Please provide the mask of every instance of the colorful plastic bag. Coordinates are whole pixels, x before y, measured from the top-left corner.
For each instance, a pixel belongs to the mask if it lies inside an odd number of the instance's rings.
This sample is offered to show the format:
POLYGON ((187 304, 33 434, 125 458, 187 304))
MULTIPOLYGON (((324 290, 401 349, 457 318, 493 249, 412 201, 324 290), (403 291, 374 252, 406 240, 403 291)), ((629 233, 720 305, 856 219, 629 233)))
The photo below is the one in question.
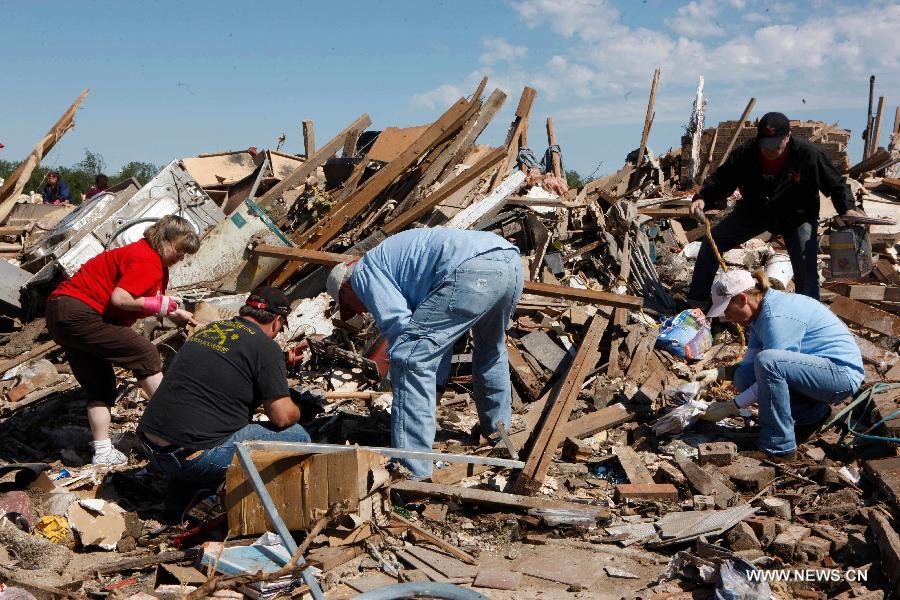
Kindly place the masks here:
POLYGON ((656 346, 667 351, 680 358, 687 360, 699 360, 712 345, 712 337, 710 323, 704 313, 698 309, 689 309, 663 321, 660 327, 656 342, 656 346))

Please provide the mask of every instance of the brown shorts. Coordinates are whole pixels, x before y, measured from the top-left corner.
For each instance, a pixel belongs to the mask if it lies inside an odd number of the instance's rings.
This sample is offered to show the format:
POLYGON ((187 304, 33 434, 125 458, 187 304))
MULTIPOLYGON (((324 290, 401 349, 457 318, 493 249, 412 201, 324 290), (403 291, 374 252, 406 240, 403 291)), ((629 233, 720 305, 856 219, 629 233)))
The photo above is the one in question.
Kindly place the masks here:
POLYGON ((112 364, 130 369, 139 380, 161 372, 161 360, 157 348, 148 340, 129 327, 107 323, 97 311, 80 300, 67 296, 58 296, 47 303, 46 321, 51 337, 64 349, 73 373, 90 400, 103 402, 112 406, 116 399, 116 380, 112 364))

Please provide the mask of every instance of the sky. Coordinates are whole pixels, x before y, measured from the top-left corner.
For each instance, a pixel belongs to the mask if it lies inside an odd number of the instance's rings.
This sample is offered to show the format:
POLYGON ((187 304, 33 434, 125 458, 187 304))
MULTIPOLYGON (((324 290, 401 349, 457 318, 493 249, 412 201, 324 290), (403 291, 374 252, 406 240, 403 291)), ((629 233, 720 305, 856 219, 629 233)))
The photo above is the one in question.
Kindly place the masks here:
POLYGON ((649 146, 657 155, 677 146, 688 121, 699 77, 705 78, 707 124, 738 118, 751 96, 758 99, 752 118, 777 109, 792 118, 835 121, 852 130, 851 161, 859 160, 867 107, 869 74, 876 74, 876 96, 886 96, 880 143, 885 146, 900 98, 900 3, 883 1, 655 0, 495 0, 269 1, 260 3, 217 1, 72 2, 0 0, 3 15, 0 38, 3 90, 0 99, 0 159, 21 161, 85 86, 92 89, 77 115, 76 126, 43 161, 48 166, 70 165, 82 158, 86 148, 103 156, 111 174, 130 160, 158 163, 206 152, 275 147, 282 132, 287 136, 284 151, 303 153, 301 122, 311 118, 320 145, 364 112, 371 116, 373 129, 431 123, 459 97, 471 95, 482 75, 507 93, 508 100, 478 142, 501 145, 524 85, 537 89, 527 141, 538 156, 546 149, 545 120, 552 115, 565 166, 586 175, 614 172, 639 144, 654 68, 662 68, 649 146))

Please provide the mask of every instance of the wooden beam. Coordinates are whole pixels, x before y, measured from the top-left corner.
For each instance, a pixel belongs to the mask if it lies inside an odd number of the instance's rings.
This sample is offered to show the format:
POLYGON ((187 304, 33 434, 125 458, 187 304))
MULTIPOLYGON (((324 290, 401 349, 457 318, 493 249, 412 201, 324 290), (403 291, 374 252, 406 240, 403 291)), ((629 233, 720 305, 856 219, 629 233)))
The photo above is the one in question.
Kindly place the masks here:
MULTIPOLYGON (((557 145, 554 125, 552 117, 547 117, 546 126, 548 138, 548 143, 550 147, 557 145)), ((557 177, 564 178, 561 167, 561 163, 560 154, 556 152, 552 152, 552 172, 557 177)))
POLYGON ((653 485, 655 482, 652 476, 640 457, 634 449, 629 446, 615 446, 612 451, 617 457, 628 480, 632 484, 646 484, 653 485))
POLYGON ((875 75, 871 75, 869 81, 868 108, 867 112, 866 127, 864 133, 864 146, 862 159, 864 161, 870 156, 872 151, 871 144, 872 136, 873 114, 874 87, 875 83, 875 75))
POLYGON ((516 481, 515 488, 519 493, 534 494, 540 489, 558 446, 565 438, 565 427, 587 374, 596 364, 599 357, 599 344, 613 312, 609 308, 597 310, 586 332, 576 355, 571 362, 567 373, 540 428, 525 465, 516 481))
POLYGON ((850 167, 846 172, 850 177, 855 179, 860 177, 864 173, 882 168, 886 165, 890 164, 893 159, 890 152, 882 148, 875 151, 868 157, 862 161, 850 167))
POLYGON ((746 121, 755 105, 756 101, 756 97, 751 97, 741 116, 736 128, 732 135, 724 152, 722 158, 719 162, 718 166, 721 166, 727 159, 736 142, 742 131, 746 121))
POLYGON ((346 158, 356 156, 356 147, 360 136, 363 130, 352 130, 346 135, 342 149, 342 157, 346 158))
POLYGON ((574 511, 580 514, 584 513, 589 514, 600 520, 606 520, 609 516, 609 510, 604 507, 556 500, 549 498, 526 496, 479 489, 437 484, 420 481, 402 480, 392 485, 390 489, 417 497, 433 497, 451 500, 465 504, 471 504, 498 507, 504 509, 524 510, 541 509, 574 511))
MULTIPOLYGON (((368 158, 369 152, 367 151, 354 168, 348 178, 343 185, 338 196, 337 202, 342 203, 351 195, 355 192, 367 167, 370 162, 368 158)), ((354 132, 350 133, 347 139, 351 137, 354 132)))
POLYGON ((517 158, 519 148, 524 144, 522 140, 527 126, 527 122, 532 106, 537 94, 536 90, 526 86, 523 90, 519 103, 516 110, 515 117, 509 129, 505 145, 506 149, 506 161, 497 173, 492 181, 488 191, 493 191, 503 180, 513 167, 517 158))
POLYGON ((304 141, 305 155, 308 158, 312 156, 315 152, 314 126, 312 120, 304 120, 302 123, 302 128, 304 141))
POLYGON ((628 409, 623 405, 618 403, 603 408, 566 423, 563 432, 566 437, 584 438, 633 420, 637 417, 637 413, 628 409))
POLYGON ((615 311, 612 325, 615 329, 612 335, 610 346, 610 353, 607 371, 607 376, 611 379, 619 377, 623 375, 619 359, 619 349, 622 341, 626 337, 625 328, 627 324, 628 311, 624 308, 616 308, 615 311))
MULTIPOLYGON (((525 282, 523 292, 544 297, 560 298, 607 306, 619 306, 627 308, 640 308, 643 304, 643 298, 588 289, 581 289, 536 282, 525 282)), ((289 248, 264 244, 260 244, 251 251, 254 255, 291 260, 300 264, 309 263, 330 266, 334 266, 355 256, 356 255, 335 253, 296 247, 289 248)))
POLYGON ((436 546, 468 564, 475 565, 479 563, 472 556, 453 545, 423 529, 414 523, 394 512, 390 512, 391 519, 400 523, 410 529, 417 536, 430 542, 436 546))
MULTIPOLYGON (((286 177, 256 200, 256 204, 261 208, 268 208, 275 200, 284 195, 286 191, 300 184, 339 149, 343 143, 348 133, 354 129, 367 127, 372 122, 367 114, 363 114, 330 140, 321 148, 296 168, 286 177)), ((281 214, 285 214, 290 207, 286 206, 278 210, 279 214, 269 214, 276 222, 281 214)))
POLYGON ((502 148, 498 148, 488 153, 473 165, 418 202, 409 209, 384 225, 382 229, 388 236, 400 231, 429 214, 439 204, 471 182, 485 175, 503 160, 505 153, 502 148))
POLYGON ((836 296, 829 307, 839 317, 852 323, 879 333, 896 338, 900 335, 900 318, 861 302, 842 296, 836 296))
POLYGON ((877 301, 900 302, 900 286, 892 286, 870 285, 842 283, 835 283, 828 286, 828 289, 841 295, 855 300, 868 301, 877 301))
POLYGON ((635 175, 639 170, 646 150, 646 146, 654 115, 654 107, 655 99, 661 72, 660 68, 656 68, 654 72, 645 120, 641 141, 635 165, 635 175))
POLYGON ((74 127, 74 117, 77 110, 90 91, 87 87, 69 107, 30 153, 16 168, 0 188, 0 223, 4 222, 14 206, 16 198, 20 195, 33 171, 40 163, 41 159, 49 153, 66 132, 74 127))
POLYGON ((880 135, 880 130, 884 107, 884 96, 880 96, 875 117, 871 149, 873 153, 878 150, 878 143, 880 135))
POLYGON ((516 345, 509 339, 507 339, 508 358, 511 377, 519 384, 521 393, 529 403, 538 400, 540 393, 544 386, 527 362, 516 345))
MULTIPOLYGON (((457 123, 468 107, 468 102, 461 98, 399 155, 385 167, 381 169, 344 202, 332 208, 325 217, 297 237, 295 241, 298 245, 308 249, 319 249, 334 239, 346 225, 354 220, 362 210, 366 207, 392 183, 424 154, 440 142, 457 123)), ((289 263, 275 279, 273 285, 279 288, 297 271, 300 265, 296 263, 289 263)))

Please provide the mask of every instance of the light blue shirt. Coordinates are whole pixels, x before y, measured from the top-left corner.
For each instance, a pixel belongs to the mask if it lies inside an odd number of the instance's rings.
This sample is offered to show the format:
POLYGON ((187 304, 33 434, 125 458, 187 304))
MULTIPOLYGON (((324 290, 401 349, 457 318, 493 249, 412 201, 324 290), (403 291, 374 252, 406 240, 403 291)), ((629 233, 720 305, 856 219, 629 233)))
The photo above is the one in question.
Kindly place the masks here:
POLYGON ((355 267, 350 280, 352 288, 372 314, 380 330, 391 345, 404 329, 416 308, 465 261, 493 250, 512 250, 518 252, 517 247, 495 233, 441 228, 417 228, 393 235, 365 254, 355 267))
POLYGON ((754 359, 760 351, 772 349, 789 351, 826 358, 843 369, 854 386, 858 388, 863 382, 865 375, 861 353, 850 331, 827 307, 816 300, 802 295, 770 290, 765 294, 760 312, 750 326, 746 354, 735 372, 734 383, 738 390, 743 390, 755 383, 754 359))

